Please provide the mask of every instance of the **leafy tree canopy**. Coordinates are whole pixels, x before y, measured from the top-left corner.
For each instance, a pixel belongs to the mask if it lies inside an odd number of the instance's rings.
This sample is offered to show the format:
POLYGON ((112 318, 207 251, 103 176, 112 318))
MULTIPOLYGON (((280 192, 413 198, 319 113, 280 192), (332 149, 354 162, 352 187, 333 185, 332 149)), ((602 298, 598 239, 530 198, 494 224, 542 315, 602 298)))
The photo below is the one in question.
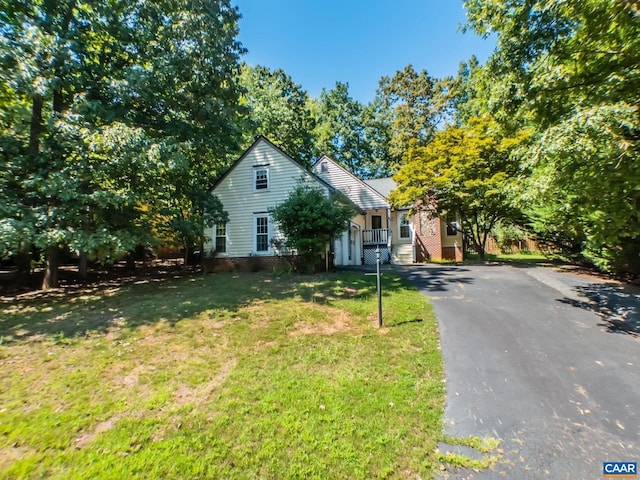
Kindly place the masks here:
POLYGON ((311 163, 314 150, 313 130, 315 122, 310 110, 308 93, 281 69, 272 71, 262 66, 253 67, 245 64, 242 68, 241 75, 241 84, 244 89, 242 101, 248 108, 249 124, 245 130, 245 136, 249 142, 254 140, 260 134, 269 138, 308 167, 311 163))
POLYGON ((468 61, 461 63, 456 78, 450 79, 446 95, 454 122, 461 126, 474 117, 479 117, 488 114, 489 110, 488 101, 491 89, 490 80, 488 80, 487 70, 480 65, 476 57, 472 56, 468 61))
POLYGON ((347 83, 337 82, 334 88, 330 90, 323 89, 319 98, 312 102, 313 112, 316 119, 315 140, 316 155, 327 154, 349 171, 360 178, 378 178, 388 176, 391 170, 391 158, 388 147, 391 136, 391 120, 390 111, 378 97, 372 102, 365 106, 350 96, 347 83))
POLYGON ((510 193, 511 180, 515 176, 518 167, 511 159, 510 155, 513 149, 524 141, 525 137, 505 137, 496 122, 488 117, 475 117, 470 119, 467 126, 451 126, 435 134, 433 141, 426 146, 413 143, 406 156, 404 165, 394 177, 399 187, 392 192, 390 200, 396 208, 412 204, 416 208, 423 208, 434 215, 443 217, 452 212, 460 213, 463 231, 472 242, 478 253, 483 255, 489 233, 499 220, 512 218, 518 214, 513 206, 510 193))
POLYGON ((357 175, 366 175, 366 161, 371 155, 365 138, 361 117, 363 110, 363 105, 349 95, 347 83, 336 82, 335 88, 329 90, 323 89, 314 109, 316 117, 316 150, 318 155, 327 154, 351 172, 357 175))
POLYGON ((510 84, 517 90, 511 90, 511 103, 526 99, 535 109, 544 126, 572 112, 577 103, 590 105, 623 101, 637 104, 637 93, 640 89, 640 10, 636 2, 631 0, 568 0, 564 2, 504 0, 465 0, 470 28, 482 34, 498 32, 497 51, 489 63, 496 74, 502 76, 504 86, 510 84))
POLYGON ((522 163, 531 173, 524 187, 522 197, 533 226, 542 237, 583 255, 605 269, 640 272, 640 169, 640 104, 638 98, 640 87, 640 13, 637 2, 630 0, 569 0, 561 2, 502 0, 466 0, 470 27, 482 34, 496 32, 498 37, 497 50, 489 62, 494 84, 490 101, 508 117, 516 112, 532 121, 538 132, 531 150, 522 156, 522 163))
POLYGON ((417 142, 419 146, 424 146, 432 140, 441 115, 446 105, 445 99, 441 94, 444 84, 430 76, 425 69, 417 73, 411 65, 407 65, 404 70, 396 72, 393 77, 382 77, 379 82, 378 94, 383 101, 386 108, 390 109, 392 117, 391 124, 391 136, 389 146, 389 151, 394 160, 396 169, 401 163, 402 158, 409 148, 410 142, 417 142))
MULTIPOLYGON (((0 211, 3 256, 33 243, 47 253, 47 268, 43 286, 56 286, 57 258, 59 248, 82 249, 107 262, 149 240, 149 218, 161 223, 181 216, 202 227, 203 209, 201 192, 209 190, 218 174, 225 168, 230 154, 237 152, 240 132, 237 83, 238 59, 243 50, 236 40, 238 12, 227 1, 195 0, 141 2, 82 0, 2 2, 2 27, 0 31, 0 102, 3 108, 0 143, 2 170, 0 189, 7 206, 0 211)), ((178 232, 185 239, 186 229, 178 232)))

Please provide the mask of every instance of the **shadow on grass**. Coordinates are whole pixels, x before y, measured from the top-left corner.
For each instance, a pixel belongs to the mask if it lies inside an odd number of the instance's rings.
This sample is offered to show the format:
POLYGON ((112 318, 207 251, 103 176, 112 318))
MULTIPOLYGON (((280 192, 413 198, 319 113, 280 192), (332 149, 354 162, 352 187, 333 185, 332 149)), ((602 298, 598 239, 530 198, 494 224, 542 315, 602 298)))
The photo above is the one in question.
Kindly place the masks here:
MULTIPOLYGON (((233 273, 213 275, 192 274, 183 278, 175 278, 171 275, 144 277, 122 284, 115 282, 93 288, 61 289, 49 292, 38 292, 0 301, 0 344, 53 340, 58 341, 106 333, 115 329, 131 329, 160 322, 176 323, 185 318, 197 316, 206 312, 214 319, 218 312, 233 312, 254 302, 298 297, 304 301, 330 305, 334 301, 359 298, 366 299, 376 295, 375 278, 352 272, 340 272, 332 274, 310 275, 277 275, 265 273, 233 273)), ((383 291, 385 296, 406 286, 402 279, 388 275, 383 280, 383 291)))
POLYGON ((587 299, 583 301, 575 299, 565 298, 558 300, 562 303, 593 312, 600 316, 603 321, 597 325, 605 328, 606 332, 627 334, 638 337, 640 336, 640 288, 628 285, 594 283, 588 285, 575 287, 575 291, 582 297, 587 299))
POLYGON ((402 326, 406 324, 419 323, 421 323, 425 320, 421 318, 418 318, 414 319, 396 322, 392 324, 386 325, 389 327, 398 327, 402 326))

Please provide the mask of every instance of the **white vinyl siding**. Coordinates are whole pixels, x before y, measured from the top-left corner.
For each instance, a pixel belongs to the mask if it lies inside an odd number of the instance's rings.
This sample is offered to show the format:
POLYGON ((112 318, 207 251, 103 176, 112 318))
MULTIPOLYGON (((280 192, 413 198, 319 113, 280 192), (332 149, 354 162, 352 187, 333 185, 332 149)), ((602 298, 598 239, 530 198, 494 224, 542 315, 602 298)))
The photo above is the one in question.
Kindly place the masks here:
POLYGON ((379 208, 389 208, 389 204, 386 199, 372 188, 340 166, 331 159, 327 157, 323 157, 319 162, 314 165, 313 170, 318 176, 343 193, 354 203, 362 209, 367 210, 379 208))
MULTIPOLYGON (((228 215, 228 225, 232 226, 227 233, 227 250, 225 257, 245 257, 255 254, 255 212, 265 212, 286 200, 291 191, 302 181, 327 189, 327 187, 264 139, 259 139, 245 154, 242 158, 215 188, 213 192, 219 199, 228 215), (268 165, 268 189, 255 190, 256 170, 268 165)), ((269 221, 269 234, 268 241, 279 236, 276 226, 269 221)), ((273 247, 269 244, 268 254, 274 254, 273 247)))

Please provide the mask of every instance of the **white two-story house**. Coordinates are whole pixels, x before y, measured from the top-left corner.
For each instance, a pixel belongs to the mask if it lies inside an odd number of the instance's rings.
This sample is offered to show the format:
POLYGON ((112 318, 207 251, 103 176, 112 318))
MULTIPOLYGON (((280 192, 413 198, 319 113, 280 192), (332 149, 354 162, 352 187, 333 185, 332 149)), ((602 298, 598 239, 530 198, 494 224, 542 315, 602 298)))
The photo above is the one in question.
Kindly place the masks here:
POLYGON ((283 237, 269 215, 269 210, 285 200, 294 188, 302 182, 317 186, 329 193, 333 190, 342 191, 361 211, 345 227, 344 233, 327 246, 327 258, 332 258, 335 265, 375 264, 375 249, 380 248, 382 262, 402 264, 447 258, 462 260, 462 237, 438 219, 428 218, 424 212, 411 215, 408 209, 393 210, 386 198, 395 185, 392 178, 364 181, 356 177, 330 158, 324 155, 309 172, 298 162, 264 137, 260 136, 230 168, 214 186, 213 193, 219 198, 228 214, 228 223, 208 227, 205 252, 216 252, 212 262, 234 268, 268 268, 282 262, 283 257, 292 253, 281 248, 283 237))

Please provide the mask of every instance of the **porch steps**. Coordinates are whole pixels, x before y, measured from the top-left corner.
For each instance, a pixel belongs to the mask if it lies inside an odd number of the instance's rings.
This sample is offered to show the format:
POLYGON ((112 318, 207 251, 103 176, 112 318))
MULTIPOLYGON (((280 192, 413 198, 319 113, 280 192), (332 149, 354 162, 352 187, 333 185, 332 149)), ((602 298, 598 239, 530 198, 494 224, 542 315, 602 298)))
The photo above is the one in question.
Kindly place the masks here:
POLYGON ((397 264, 412 264, 414 260, 413 255, 413 246, 410 244, 403 244, 399 245, 394 245, 392 249, 392 263, 397 264))

